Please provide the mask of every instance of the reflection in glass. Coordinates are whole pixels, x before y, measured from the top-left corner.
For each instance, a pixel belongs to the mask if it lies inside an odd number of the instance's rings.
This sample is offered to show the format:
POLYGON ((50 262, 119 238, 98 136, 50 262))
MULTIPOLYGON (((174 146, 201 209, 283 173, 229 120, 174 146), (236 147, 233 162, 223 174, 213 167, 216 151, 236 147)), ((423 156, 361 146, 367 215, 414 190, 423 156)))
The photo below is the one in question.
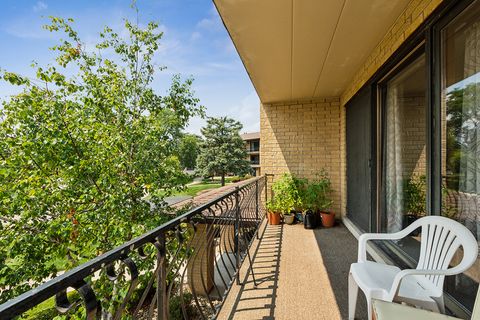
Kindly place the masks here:
MULTIPOLYGON (((442 155, 442 215, 455 219, 465 225, 480 240, 480 90, 480 37, 479 2, 476 2, 448 25, 442 32, 442 155)), ((478 282, 480 278, 480 263, 478 263, 463 275, 447 280, 447 290, 456 298, 468 307, 472 308, 478 282)), ((462 258, 460 249, 453 261, 458 261, 462 258)))

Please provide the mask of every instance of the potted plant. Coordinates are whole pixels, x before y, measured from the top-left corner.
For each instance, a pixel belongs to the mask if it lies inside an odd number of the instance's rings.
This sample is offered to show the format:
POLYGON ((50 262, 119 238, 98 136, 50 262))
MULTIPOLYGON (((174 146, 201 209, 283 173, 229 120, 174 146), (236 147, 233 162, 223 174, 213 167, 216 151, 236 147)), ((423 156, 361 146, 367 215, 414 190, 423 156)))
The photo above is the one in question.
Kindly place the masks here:
POLYGON ((293 213, 295 217, 299 222, 303 222, 304 220, 303 214, 307 208, 305 200, 305 195, 307 190, 308 184, 308 179, 304 178, 301 178, 293 176, 295 186, 297 191, 295 201, 295 209, 293 213))
MULTIPOLYGON (((404 180, 403 189, 405 212, 403 216, 403 226, 404 228, 410 225, 420 217, 425 216, 426 212, 426 179, 425 175, 415 175, 411 177, 404 180)), ((417 236, 421 230, 416 230, 411 233, 412 236, 417 236)))
POLYGON ((269 224, 272 225, 279 225, 281 221, 281 214, 278 208, 278 204, 274 201, 271 200, 266 203, 267 213, 267 219, 269 224))
POLYGON ((305 193, 305 202, 307 203, 307 207, 320 215, 323 227, 332 227, 335 222, 335 214, 330 211, 331 206, 333 202, 330 197, 332 191, 331 186, 331 182, 325 170, 322 170, 313 181, 309 183, 307 189, 305 193))
POLYGON ((292 225, 294 223, 295 219, 295 214, 296 214, 295 210, 291 210, 290 212, 286 213, 283 214, 284 222, 289 225, 292 225))
POLYGON ((293 224, 295 216, 294 214, 295 210, 295 207, 299 207, 300 199, 297 187, 295 183, 295 178, 291 174, 285 173, 272 185, 272 189, 274 194, 274 202, 278 210, 280 211, 284 218, 284 221, 288 224, 293 224))

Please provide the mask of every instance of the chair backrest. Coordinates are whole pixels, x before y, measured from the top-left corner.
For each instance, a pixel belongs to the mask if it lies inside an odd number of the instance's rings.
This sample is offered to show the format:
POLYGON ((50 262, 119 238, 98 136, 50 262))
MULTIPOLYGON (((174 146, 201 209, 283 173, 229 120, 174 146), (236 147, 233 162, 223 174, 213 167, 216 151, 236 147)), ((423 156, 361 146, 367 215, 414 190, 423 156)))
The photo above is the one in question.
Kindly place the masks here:
MULTIPOLYGON (((417 269, 434 270, 447 270, 457 249, 462 246, 463 252, 463 256, 462 261, 451 270, 455 269, 456 274, 464 272, 475 263, 478 253, 478 246, 477 241, 471 232, 463 225, 449 218, 438 216, 429 216, 418 219, 409 227, 421 227, 421 237, 420 254, 417 269)), ((424 277, 440 290, 443 290, 444 275, 428 275, 424 277)))

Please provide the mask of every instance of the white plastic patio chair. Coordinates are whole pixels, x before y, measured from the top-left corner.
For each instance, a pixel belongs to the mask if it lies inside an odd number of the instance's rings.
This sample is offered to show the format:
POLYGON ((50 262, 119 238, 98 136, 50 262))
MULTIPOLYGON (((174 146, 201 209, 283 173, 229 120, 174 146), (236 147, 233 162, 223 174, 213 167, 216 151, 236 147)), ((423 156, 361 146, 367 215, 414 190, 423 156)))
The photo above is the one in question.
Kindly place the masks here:
POLYGON ((349 275, 349 319, 354 319, 358 290, 359 286, 366 296, 368 309, 368 319, 372 319, 372 298, 391 302, 392 301, 404 302, 432 311, 444 313, 443 286, 445 276, 459 274, 471 267, 476 260, 478 253, 477 241, 469 230, 461 224, 451 219, 438 216, 428 216, 419 219, 403 230, 395 233, 385 234, 363 234, 359 237, 358 262, 351 265, 349 275), (397 240, 405 237, 421 226, 421 238, 419 262, 416 269, 401 270, 398 267, 366 260, 366 241, 371 240, 397 240), (448 268, 454 254, 461 245, 463 249, 463 257, 461 262, 456 266, 448 268))

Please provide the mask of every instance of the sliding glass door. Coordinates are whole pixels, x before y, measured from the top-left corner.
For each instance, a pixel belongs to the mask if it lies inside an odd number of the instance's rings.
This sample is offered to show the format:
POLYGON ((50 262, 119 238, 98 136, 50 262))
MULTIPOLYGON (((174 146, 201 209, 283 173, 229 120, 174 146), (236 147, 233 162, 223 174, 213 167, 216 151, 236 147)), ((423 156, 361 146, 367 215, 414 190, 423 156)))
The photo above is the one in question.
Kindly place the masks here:
MULTIPOLYGON (((458 221, 464 225, 480 240, 480 2, 476 1, 442 29, 440 33, 441 55, 441 102, 441 150, 440 161, 442 178, 441 189, 441 214, 458 221)), ((455 297, 471 308, 480 276, 480 259, 476 264, 462 276, 447 279, 447 290, 455 297)), ((453 260, 459 262, 463 252, 459 251, 453 260)))
POLYGON ((383 102, 383 159, 383 203, 382 232, 395 232, 404 228, 415 219, 426 214, 426 133, 426 80, 425 55, 421 54, 414 59, 410 59, 391 79, 387 80, 382 90, 383 102))
MULTIPOLYGON (((420 217, 427 215, 443 215, 459 222, 466 226, 479 241, 480 237, 480 0, 469 2, 462 2, 452 7, 431 26, 425 26, 426 37, 413 44, 410 52, 397 60, 390 69, 386 69, 377 81, 380 115, 379 128, 380 167, 378 180, 379 190, 377 211, 378 231, 391 233, 401 230, 420 217)), ((466 317, 472 310, 480 278, 480 258, 475 265, 463 274, 446 278, 445 285, 447 307, 458 315, 466 317)), ((377 245, 402 267, 416 267, 421 239, 419 233, 415 232, 400 241, 392 241, 377 245)), ((454 256, 452 265, 458 264, 464 254, 460 248, 454 256)))

